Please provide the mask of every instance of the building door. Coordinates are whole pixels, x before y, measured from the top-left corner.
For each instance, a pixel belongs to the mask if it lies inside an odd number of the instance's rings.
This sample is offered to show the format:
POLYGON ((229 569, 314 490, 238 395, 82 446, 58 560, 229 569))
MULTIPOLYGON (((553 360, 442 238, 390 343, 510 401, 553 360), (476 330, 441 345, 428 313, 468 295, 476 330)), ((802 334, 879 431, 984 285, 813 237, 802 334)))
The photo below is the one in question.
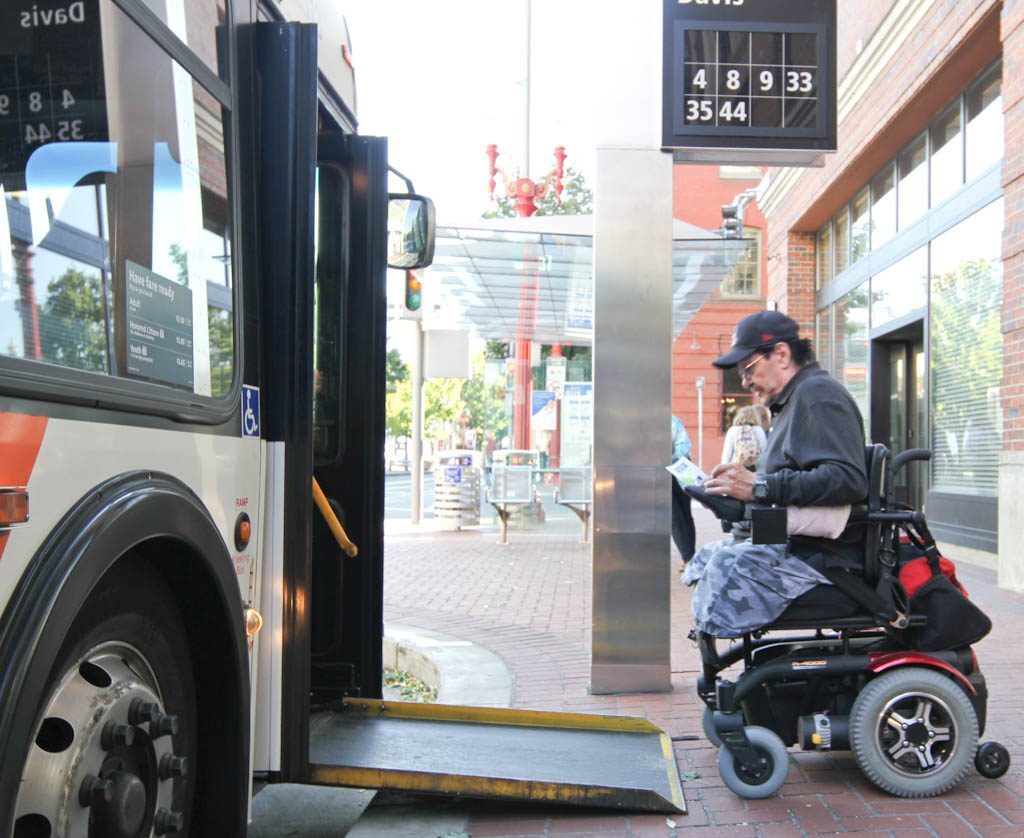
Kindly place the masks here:
MULTIPOLYGON (((872 441, 884 443, 894 455, 909 448, 928 447, 926 385, 927 381, 922 322, 918 321, 872 341, 871 433, 872 441)), ((896 499, 920 509, 924 501, 928 471, 926 463, 912 463, 903 469, 896 479, 895 492, 896 499)))

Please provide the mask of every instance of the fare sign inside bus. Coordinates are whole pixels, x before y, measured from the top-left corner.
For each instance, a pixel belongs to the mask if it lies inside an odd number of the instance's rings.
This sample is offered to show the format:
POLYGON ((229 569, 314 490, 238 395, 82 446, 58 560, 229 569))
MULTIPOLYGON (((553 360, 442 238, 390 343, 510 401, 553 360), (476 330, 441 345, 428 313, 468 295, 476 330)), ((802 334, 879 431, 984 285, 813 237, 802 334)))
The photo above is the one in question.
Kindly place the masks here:
POLYGON ((765 163, 786 162, 787 158, 796 163, 836 149, 835 45, 836 41, 836 0, 664 0, 663 105, 663 147, 702 150, 686 159, 726 162, 759 162, 754 150, 762 150, 765 163))
POLYGON ((25 165, 35 149, 47 143, 77 141, 106 141, 108 136, 100 31, 99 0, 8 0, 0 5, 0 175, 7 190, 22 188, 25 165))
POLYGON ((125 279, 127 335, 126 360, 128 375, 192 390, 194 385, 193 321, 192 294, 188 287, 172 281, 130 261, 126 261, 125 279))

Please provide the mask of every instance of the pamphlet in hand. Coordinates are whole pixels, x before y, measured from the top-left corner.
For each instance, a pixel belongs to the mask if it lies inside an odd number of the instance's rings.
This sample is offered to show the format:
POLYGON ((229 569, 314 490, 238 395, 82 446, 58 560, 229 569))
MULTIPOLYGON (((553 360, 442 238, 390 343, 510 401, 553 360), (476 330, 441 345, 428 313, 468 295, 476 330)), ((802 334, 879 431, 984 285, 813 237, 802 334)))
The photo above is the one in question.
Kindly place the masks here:
POLYGON ((688 458, 684 456, 665 468, 675 477, 680 486, 700 486, 703 482, 709 478, 709 475, 688 458))

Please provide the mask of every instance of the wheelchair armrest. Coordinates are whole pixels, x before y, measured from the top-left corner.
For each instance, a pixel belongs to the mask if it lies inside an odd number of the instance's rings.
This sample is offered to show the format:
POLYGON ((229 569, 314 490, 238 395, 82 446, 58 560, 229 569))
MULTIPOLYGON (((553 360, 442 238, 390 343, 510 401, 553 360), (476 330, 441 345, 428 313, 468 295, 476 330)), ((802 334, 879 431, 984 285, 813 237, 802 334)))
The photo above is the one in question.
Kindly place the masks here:
POLYGON ((709 509, 721 520, 729 522, 738 522, 747 517, 746 504, 742 501, 725 496, 717 495, 712 495, 698 486, 689 485, 684 487, 684 491, 692 498, 696 500, 709 509))

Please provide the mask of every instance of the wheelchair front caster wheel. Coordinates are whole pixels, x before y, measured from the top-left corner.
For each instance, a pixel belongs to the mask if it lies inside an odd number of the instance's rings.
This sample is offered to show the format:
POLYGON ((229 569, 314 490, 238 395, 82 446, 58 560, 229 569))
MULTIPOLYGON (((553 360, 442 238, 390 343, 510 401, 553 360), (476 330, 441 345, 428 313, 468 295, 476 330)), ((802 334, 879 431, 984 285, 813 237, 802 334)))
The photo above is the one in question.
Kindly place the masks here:
POLYGON ((1010 757, 1007 749, 1001 743, 989 741, 982 744, 978 747, 974 760, 977 771, 986 778, 993 779, 1003 776, 1008 770, 1010 763, 1010 757))
POLYGON ((769 729, 758 726, 747 726, 745 730, 747 738, 759 761, 756 766, 744 765, 724 746, 719 751, 718 764, 719 772, 725 785, 738 796, 747 799, 760 799, 772 796, 781 788, 787 776, 789 765, 789 756, 785 745, 779 736, 769 729))
POLYGON ((721 748, 722 742, 714 726, 714 711, 710 706, 705 706, 702 712, 701 719, 702 730, 705 736, 712 745, 717 748, 721 748))

